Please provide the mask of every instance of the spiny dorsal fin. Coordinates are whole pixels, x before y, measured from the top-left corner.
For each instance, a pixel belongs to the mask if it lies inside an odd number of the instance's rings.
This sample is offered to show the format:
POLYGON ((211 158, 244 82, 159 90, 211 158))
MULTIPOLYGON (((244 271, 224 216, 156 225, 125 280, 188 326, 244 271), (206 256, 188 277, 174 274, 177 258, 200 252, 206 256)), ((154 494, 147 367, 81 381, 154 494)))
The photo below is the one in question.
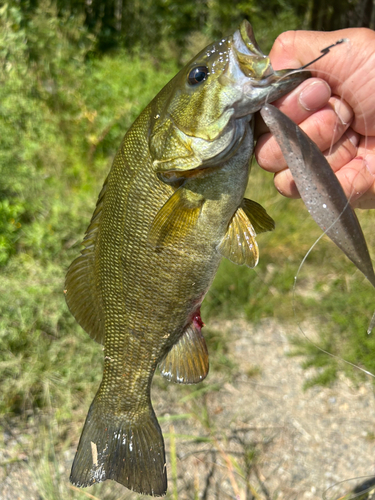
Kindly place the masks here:
POLYGON ((95 283, 94 267, 95 247, 102 211, 104 198, 107 186, 106 180, 99 195, 97 205, 83 241, 84 249, 81 250, 81 254, 73 261, 68 270, 65 283, 65 295, 68 307, 75 318, 82 328, 95 340, 100 343, 104 343, 104 328, 101 301, 96 288, 95 283))
POLYGON ((275 223, 273 219, 268 215, 266 211, 261 205, 254 201, 244 198, 241 204, 241 206, 248 218, 252 225, 257 235, 263 232, 271 231, 275 229, 275 223))
POLYGON ((255 230, 241 206, 240 206, 234 214, 228 227, 227 232, 217 249, 221 255, 238 265, 245 265, 248 267, 252 268, 257 265, 259 258, 259 253, 258 246, 255 240, 256 233, 255 230))
POLYGON ((192 384, 200 382, 207 376, 209 368, 208 353, 207 347, 199 325, 193 320, 177 343, 172 348, 164 359, 159 365, 162 375, 170 381, 177 383, 192 384))
POLYGON ((196 223, 200 213, 204 200, 202 196, 192 192, 181 186, 174 193, 167 201, 160 210, 156 216, 149 231, 148 241, 151 246, 156 247, 174 246, 187 236, 196 223))

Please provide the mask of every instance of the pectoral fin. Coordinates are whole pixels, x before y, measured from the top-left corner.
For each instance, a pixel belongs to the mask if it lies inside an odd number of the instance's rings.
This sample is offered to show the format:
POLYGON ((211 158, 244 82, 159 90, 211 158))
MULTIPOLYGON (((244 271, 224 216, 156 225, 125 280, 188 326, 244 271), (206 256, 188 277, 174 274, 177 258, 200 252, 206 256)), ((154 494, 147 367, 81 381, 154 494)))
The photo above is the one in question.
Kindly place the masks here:
POLYGON ((170 381, 177 383, 191 384, 200 382, 207 376, 209 368, 208 353, 207 347, 199 325, 193 321, 188 327, 180 339, 172 348, 164 359, 159 365, 162 375, 170 381))
POLYGON ((259 259, 259 253, 258 246, 255 240, 256 235, 262 232, 274 230, 275 224, 273 220, 267 213, 264 208, 253 200, 244 199, 234 215, 228 227, 227 233, 218 247, 219 253, 237 265, 245 265, 253 269, 257 264, 259 259))
POLYGON ((158 247, 173 246, 177 244, 186 237, 197 222, 204 200, 202 196, 192 192, 181 186, 169 199, 160 210, 156 216, 152 224, 149 232, 148 241, 151 246, 158 247))
POLYGON ((271 231, 275 229, 275 223, 273 219, 268 215, 266 211, 261 205, 254 201, 249 199, 244 198, 241 206, 248 218, 254 229, 256 234, 259 234, 263 232, 271 231))

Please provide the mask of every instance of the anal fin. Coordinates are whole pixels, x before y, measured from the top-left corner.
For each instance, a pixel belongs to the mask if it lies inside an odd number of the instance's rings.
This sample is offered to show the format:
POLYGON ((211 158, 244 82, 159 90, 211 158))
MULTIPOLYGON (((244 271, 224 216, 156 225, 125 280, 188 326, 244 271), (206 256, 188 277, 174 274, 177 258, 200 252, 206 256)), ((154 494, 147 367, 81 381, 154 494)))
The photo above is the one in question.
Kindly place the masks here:
POLYGON ((204 338, 201 332, 201 328, 202 324, 198 313, 197 317, 193 319, 192 323, 188 325, 184 333, 177 343, 172 348, 164 359, 158 364, 162 375, 170 381, 177 383, 192 384, 200 382, 207 376, 209 368, 208 351, 204 338))

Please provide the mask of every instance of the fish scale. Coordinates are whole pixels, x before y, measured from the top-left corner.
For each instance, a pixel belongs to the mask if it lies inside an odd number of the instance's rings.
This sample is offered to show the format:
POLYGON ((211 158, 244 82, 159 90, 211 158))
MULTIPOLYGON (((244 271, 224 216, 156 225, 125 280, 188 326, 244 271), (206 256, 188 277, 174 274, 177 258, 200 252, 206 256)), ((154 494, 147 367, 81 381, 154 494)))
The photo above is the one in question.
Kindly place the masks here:
POLYGON ((104 345, 104 363, 103 380, 88 412, 69 479, 77 486, 84 487, 110 478, 137 492, 157 496, 165 495, 167 487, 166 465, 163 437, 151 403, 151 382, 157 366, 168 380, 180 383, 197 383, 205 378, 209 368, 207 348, 201 330, 200 306, 213 280, 222 257, 253 268, 258 261, 257 233, 274 229, 274 222, 260 205, 244 198, 253 147, 253 114, 268 100, 274 100, 298 85, 307 76, 299 74, 288 75, 287 70, 274 72, 267 57, 260 52, 249 23, 245 21, 234 35, 204 49, 168 83, 136 120, 125 136, 103 188, 83 243, 85 248, 69 268, 66 280, 66 301, 73 315, 90 336, 104 345))

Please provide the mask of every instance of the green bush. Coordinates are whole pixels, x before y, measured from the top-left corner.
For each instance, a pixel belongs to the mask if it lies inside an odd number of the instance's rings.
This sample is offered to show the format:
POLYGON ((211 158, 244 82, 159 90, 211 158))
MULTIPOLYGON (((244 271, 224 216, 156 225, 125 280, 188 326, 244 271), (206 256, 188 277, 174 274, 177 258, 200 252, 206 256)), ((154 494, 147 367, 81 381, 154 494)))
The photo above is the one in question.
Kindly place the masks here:
MULTIPOLYGON (((55 6, 47 2, 41 4, 33 14, 23 12, 17 2, 9 2, 0 9, 0 194, 0 351, 1 407, 2 411, 18 412, 35 407, 45 407, 46 388, 51 388, 52 397, 65 413, 64 392, 68 382, 75 395, 84 389, 87 381, 82 382, 84 366, 91 363, 92 355, 100 362, 101 350, 77 325, 67 309, 63 294, 64 278, 68 265, 79 252, 81 240, 95 206, 96 198, 116 150, 127 128, 157 92, 176 72, 175 62, 159 62, 150 56, 134 57, 122 52, 95 59, 91 57, 92 37, 88 35, 81 18, 58 14, 55 6), (77 369, 76 358, 81 360, 77 369)), ((94 378, 101 375, 100 365, 94 378)))
MULTIPOLYGON (((32 18, 28 19, 22 12, 17 1, 3 4, 0 10, 0 174, 1 181, 0 192, 0 265, 4 265, 16 249, 23 236, 23 229, 32 223, 40 213, 45 213, 49 206, 48 199, 53 189, 51 178, 61 174, 69 160, 69 156, 66 152, 66 145, 71 137, 62 135, 61 130, 70 128, 67 124, 79 111, 79 103, 72 91, 80 80, 81 69, 87 49, 77 50, 79 43, 69 41, 73 34, 80 33, 81 23, 58 18, 54 7, 47 3, 41 5, 32 18), (69 108, 69 117, 60 112, 69 108)), ((86 39, 84 33, 81 38, 86 39)))

